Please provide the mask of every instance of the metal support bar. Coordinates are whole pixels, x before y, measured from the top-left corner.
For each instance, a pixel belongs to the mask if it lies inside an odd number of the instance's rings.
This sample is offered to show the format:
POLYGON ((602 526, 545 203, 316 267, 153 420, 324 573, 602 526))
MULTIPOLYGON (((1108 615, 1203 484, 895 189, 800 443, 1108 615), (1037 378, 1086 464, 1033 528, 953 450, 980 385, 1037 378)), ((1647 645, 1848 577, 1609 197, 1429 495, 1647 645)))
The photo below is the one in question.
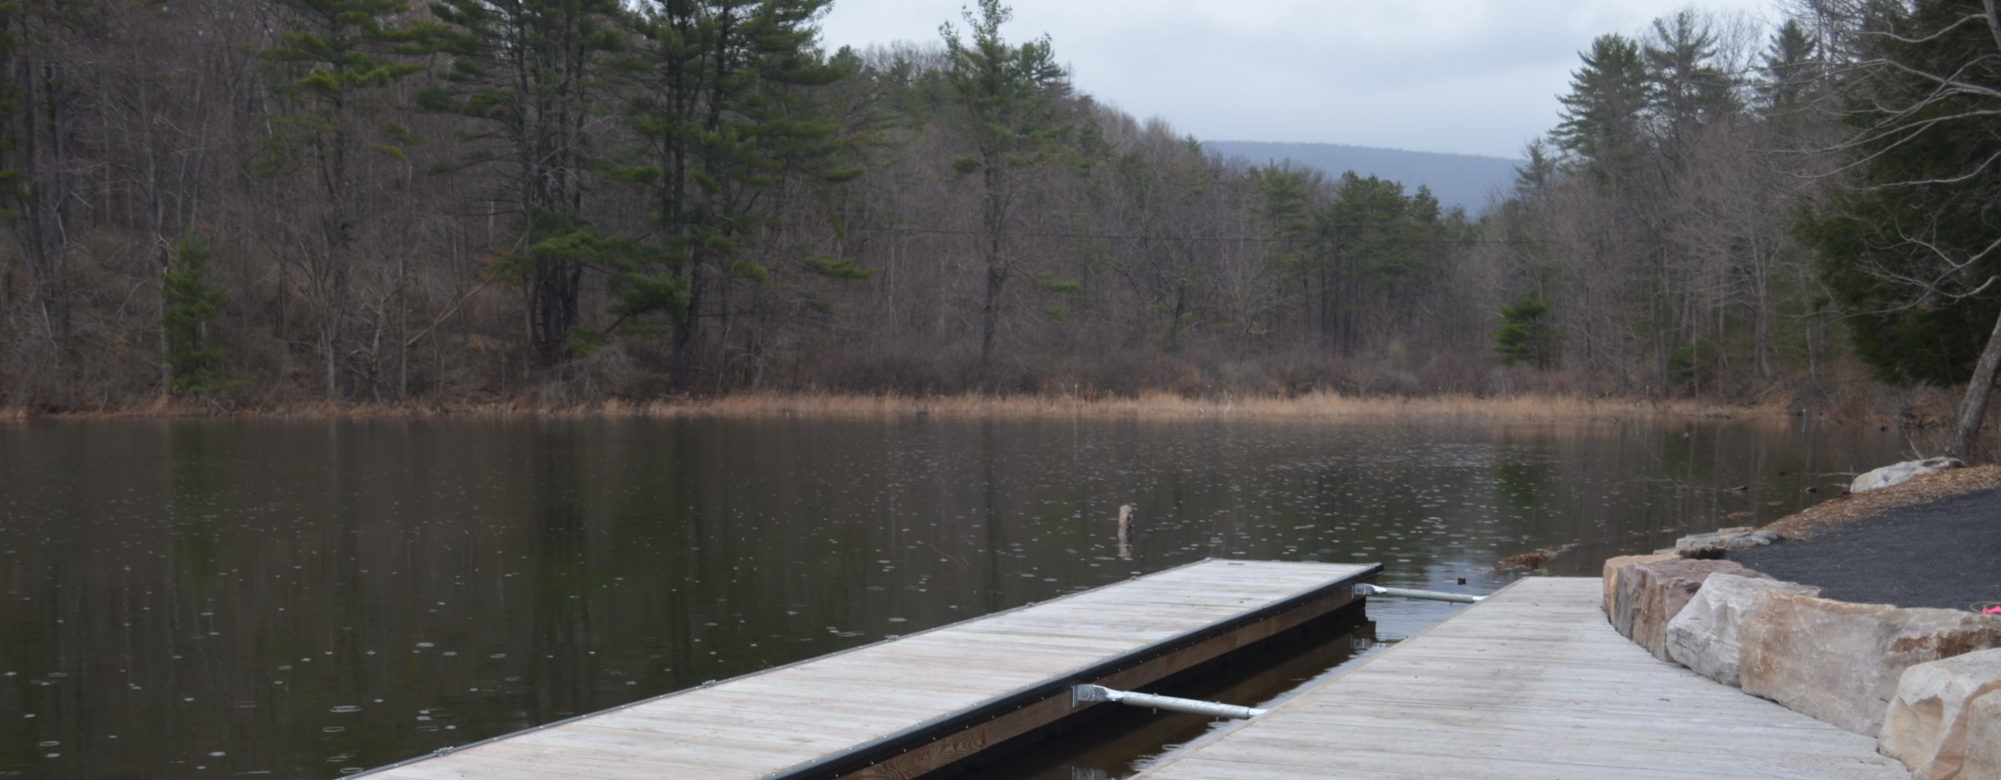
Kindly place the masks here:
POLYGON ((1435 591, 1376 586, 1372 584, 1362 583, 1354 586, 1354 595, 1363 597, 1377 595, 1468 603, 1476 603, 1483 600, 1483 596, 1435 591))
POLYGON ((1072 687, 1072 707, 1094 702, 1107 702, 1215 717, 1239 719, 1248 719, 1265 713, 1264 709, 1183 698, 1112 689, 1100 685, 1083 684, 1072 687))

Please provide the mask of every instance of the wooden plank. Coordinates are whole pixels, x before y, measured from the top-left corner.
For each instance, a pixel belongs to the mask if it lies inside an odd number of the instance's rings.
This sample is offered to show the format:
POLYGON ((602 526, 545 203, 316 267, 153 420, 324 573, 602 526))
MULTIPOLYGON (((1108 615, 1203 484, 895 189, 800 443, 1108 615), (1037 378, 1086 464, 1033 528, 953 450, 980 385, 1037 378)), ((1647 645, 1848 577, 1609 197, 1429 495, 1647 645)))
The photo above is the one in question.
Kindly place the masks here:
POLYGON ((1598 611, 1603 586, 1597 578, 1528 578, 1250 721, 1231 727, 1164 758, 1138 777, 1150 780, 1265 778, 1491 777, 1496 778, 1603 777, 1662 778, 1754 777, 1887 778, 1907 776, 1900 763, 1875 754, 1873 738, 1847 732, 1660 661, 1613 631, 1598 611))
POLYGON ((1352 602, 1349 585, 1375 573, 1375 565, 1207 560, 1112 585, 574 719, 370 773, 380 778, 628 778, 674 776, 721 778, 761 777, 807 766, 854 765, 854 777, 909 778, 1074 713, 1066 685, 1086 681, 1134 688, 1286 630, 1352 602), (885 751, 889 751, 871 767, 857 762, 885 751))
MULTIPOLYGON (((882 763, 845 776, 857 780, 898 780, 917 777, 965 756, 1047 724, 1076 711, 1066 691, 999 718, 940 739, 882 763)), ((1120 689, 1139 688, 1152 681, 1205 662, 1290 629, 1352 601, 1352 594, 1344 591, 1312 599, 1270 619, 1227 634, 1219 635, 1094 680, 1090 682, 1120 689)))

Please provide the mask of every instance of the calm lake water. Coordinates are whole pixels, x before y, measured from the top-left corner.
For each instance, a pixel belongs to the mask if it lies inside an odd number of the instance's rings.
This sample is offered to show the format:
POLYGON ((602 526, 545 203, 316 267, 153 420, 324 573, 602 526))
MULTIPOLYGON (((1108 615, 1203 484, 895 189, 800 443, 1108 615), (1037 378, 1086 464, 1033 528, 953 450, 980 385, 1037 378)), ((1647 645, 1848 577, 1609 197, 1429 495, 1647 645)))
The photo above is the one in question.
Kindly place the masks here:
MULTIPOLYGON (((1490 566, 1508 554, 1566 542, 1580 546, 1551 564, 1555 574, 1593 574, 1605 555, 1654 549, 1685 533, 1774 519, 1830 494, 1803 491, 1899 458, 1899 441, 1870 427, 1814 428, 1803 422, 1325 423, 1298 421, 966 421, 922 418, 887 421, 120 421, 0 423, 0 776, 44 777, 334 776, 541 723, 1080 590, 1209 556, 1384 563, 1383 585, 1489 591, 1506 582, 1490 566), (1116 556, 1112 520, 1121 502, 1141 508, 1130 559, 1116 556)), ((1454 605, 1374 599, 1360 654, 1453 613, 1454 605)), ((1346 649, 1296 675, 1299 679, 1351 655, 1346 649)))

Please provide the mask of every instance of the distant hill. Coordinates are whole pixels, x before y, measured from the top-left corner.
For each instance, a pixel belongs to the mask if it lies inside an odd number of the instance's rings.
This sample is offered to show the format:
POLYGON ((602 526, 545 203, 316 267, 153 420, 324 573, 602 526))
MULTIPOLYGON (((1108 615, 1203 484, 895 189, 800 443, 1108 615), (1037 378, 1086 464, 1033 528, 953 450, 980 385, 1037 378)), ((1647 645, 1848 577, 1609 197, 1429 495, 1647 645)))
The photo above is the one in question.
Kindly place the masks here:
POLYGON ((1409 151, 1393 149, 1322 143, 1283 143, 1240 141, 1202 141, 1203 146, 1227 158, 1241 158, 1258 166, 1289 159, 1297 165, 1319 169, 1332 177, 1351 170, 1362 176, 1372 175, 1404 183, 1407 192, 1414 192, 1419 185, 1427 185, 1445 208, 1459 206, 1475 217, 1485 210, 1490 191, 1511 187, 1519 160, 1483 156, 1409 151))

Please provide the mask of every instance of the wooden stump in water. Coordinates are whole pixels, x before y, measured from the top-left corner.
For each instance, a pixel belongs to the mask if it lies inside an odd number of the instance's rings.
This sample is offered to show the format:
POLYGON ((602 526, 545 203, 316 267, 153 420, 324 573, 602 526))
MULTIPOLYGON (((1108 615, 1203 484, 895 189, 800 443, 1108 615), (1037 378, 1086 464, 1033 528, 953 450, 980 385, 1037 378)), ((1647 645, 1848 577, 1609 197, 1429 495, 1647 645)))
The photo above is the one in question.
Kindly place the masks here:
POLYGON ((1117 530, 1117 553, 1120 558, 1127 559, 1131 557, 1130 538, 1131 524, 1135 509, 1132 504, 1122 504, 1118 509, 1117 530))

